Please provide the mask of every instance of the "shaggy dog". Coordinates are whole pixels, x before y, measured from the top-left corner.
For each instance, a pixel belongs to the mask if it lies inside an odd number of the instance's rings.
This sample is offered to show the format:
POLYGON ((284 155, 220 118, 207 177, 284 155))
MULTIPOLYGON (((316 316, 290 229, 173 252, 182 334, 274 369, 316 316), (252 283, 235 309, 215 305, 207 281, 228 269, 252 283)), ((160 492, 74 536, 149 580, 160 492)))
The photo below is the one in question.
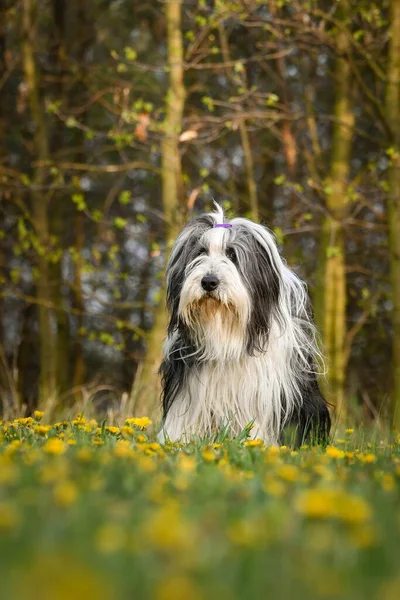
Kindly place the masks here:
POLYGON ((221 208, 217 205, 217 211, 194 219, 183 228, 172 249, 167 266, 167 305, 170 315, 167 339, 164 348, 164 358, 160 370, 163 388, 163 420, 158 439, 182 440, 213 435, 218 428, 227 427, 232 435, 238 435, 247 425, 252 424, 251 437, 263 439, 266 444, 280 444, 288 428, 296 432, 293 441, 297 446, 307 440, 326 441, 330 428, 330 418, 327 405, 317 385, 316 365, 321 362, 305 284, 288 267, 280 255, 273 236, 267 228, 244 218, 235 218, 227 223, 221 208))

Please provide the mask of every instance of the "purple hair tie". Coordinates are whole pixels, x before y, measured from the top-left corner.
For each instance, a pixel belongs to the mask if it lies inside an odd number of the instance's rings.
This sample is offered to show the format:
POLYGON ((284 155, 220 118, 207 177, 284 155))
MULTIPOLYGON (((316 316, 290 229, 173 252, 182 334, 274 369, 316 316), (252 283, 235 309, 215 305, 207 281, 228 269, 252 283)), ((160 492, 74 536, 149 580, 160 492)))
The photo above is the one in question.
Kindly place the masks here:
POLYGON ((216 224, 215 223, 214 228, 220 227, 224 228, 228 228, 232 227, 232 224, 227 223, 224 223, 220 224, 216 224))

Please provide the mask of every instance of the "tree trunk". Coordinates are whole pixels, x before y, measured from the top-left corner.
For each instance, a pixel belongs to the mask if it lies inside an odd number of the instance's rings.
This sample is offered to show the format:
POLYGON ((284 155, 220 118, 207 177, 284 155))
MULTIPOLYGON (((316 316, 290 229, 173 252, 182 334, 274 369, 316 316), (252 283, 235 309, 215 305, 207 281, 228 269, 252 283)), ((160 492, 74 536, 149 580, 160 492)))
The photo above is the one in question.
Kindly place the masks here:
MULTIPOLYGON (((185 98, 183 58, 183 43, 181 25, 182 0, 171 1, 165 3, 165 12, 167 28, 169 86, 166 98, 166 114, 164 124, 164 134, 161 148, 162 156, 162 192, 163 210, 165 222, 165 236, 167 252, 168 253, 177 235, 181 222, 181 217, 183 213, 183 185, 181 169, 181 158, 179 146, 179 136, 181 129, 185 98)), ((165 306, 165 287, 163 283, 152 329, 147 339, 147 352, 141 371, 136 398, 135 415, 149 415, 156 419, 159 415, 159 409, 156 403, 160 396, 160 385, 157 373, 162 357, 162 348, 167 326, 168 318, 165 306)))
MULTIPOLYGON (((328 371, 328 388, 326 392, 335 408, 337 418, 343 418, 345 409, 345 378, 346 366, 345 361, 346 309, 347 304, 345 242, 343 223, 346 212, 346 200, 348 185, 354 124, 354 114, 352 108, 352 100, 351 69, 346 57, 350 50, 350 41, 346 32, 341 30, 337 35, 337 44, 338 54, 335 67, 336 96, 334 112, 334 122, 331 157, 329 174, 325 183, 326 197, 326 207, 329 214, 324 218, 320 241, 320 254, 315 306, 317 323, 322 333, 328 371)), ((341 19, 346 19, 350 7, 347 0, 342 5, 341 19)))
MULTIPOLYGON (((54 315, 57 333, 56 338, 57 387, 57 393, 64 393, 71 388, 70 351, 71 342, 70 323, 67 305, 63 292, 64 283, 63 272, 63 257, 65 246, 65 196, 61 190, 56 192, 54 203, 49 209, 49 223, 52 234, 56 236, 57 242, 63 252, 59 259, 50 265, 51 288, 55 310, 54 315)), ((65 103, 65 96, 64 85, 62 81, 64 72, 63 59, 65 43, 65 17, 66 5, 64 0, 53 0, 52 7, 55 41, 52 51, 52 59, 55 66, 56 81, 53 88, 57 99, 65 103)), ((51 136, 51 153, 64 146, 64 134, 65 124, 59 119, 52 127, 51 136)))
POLYGON ((239 128, 245 163, 247 187, 249 196, 250 210, 252 220, 258 222, 259 218, 259 212, 257 191, 257 187, 254 175, 254 166, 253 155, 250 142, 248 130, 244 118, 239 123, 239 128))
MULTIPOLYGON (((43 407, 51 405, 55 399, 56 391, 56 367, 55 332, 53 327, 51 310, 47 306, 53 301, 49 281, 49 264, 47 258, 47 253, 49 238, 49 231, 47 199, 41 187, 44 183, 43 169, 37 168, 34 172, 32 180, 34 188, 31 194, 32 202, 32 214, 38 241, 38 266, 39 274, 36 286, 39 317, 40 363, 39 406, 43 407)), ((36 0, 22 0, 21 4, 22 12, 22 51, 23 69, 32 121, 35 127, 34 139, 35 159, 39 161, 45 161, 49 158, 48 143, 39 91, 37 68, 35 61, 35 35, 33 14, 36 8, 36 0)))
POLYGON ((388 206, 389 241, 393 311, 393 339, 392 346, 393 384, 392 407, 392 422, 395 429, 400 429, 400 38, 399 34, 400 28, 400 0, 391 0, 390 7, 391 18, 388 73, 387 78, 386 103, 386 115, 392 136, 391 142, 393 149, 388 177, 389 181, 388 206))
POLYGON ((74 282, 73 301, 74 307, 77 312, 77 321, 76 325, 77 329, 74 352, 73 383, 73 387, 76 388, 83 386, 85 378, 85 366, 83 350, 83 336, 81 330, 83 326, 84 300, 82 288, 82 277, 83 253, 85 236, 84 227, 84 218, 82 213, 78 212, 75 217, 75 240, 76 260, 74 266, 74 282))

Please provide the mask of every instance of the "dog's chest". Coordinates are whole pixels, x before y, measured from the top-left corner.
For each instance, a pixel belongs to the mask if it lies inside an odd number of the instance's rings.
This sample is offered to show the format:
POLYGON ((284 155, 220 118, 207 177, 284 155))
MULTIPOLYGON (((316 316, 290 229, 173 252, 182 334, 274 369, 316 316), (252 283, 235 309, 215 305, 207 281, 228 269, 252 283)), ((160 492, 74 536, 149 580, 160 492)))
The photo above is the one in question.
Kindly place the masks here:
POLYGON ((232 435, 236 435, 251 422, 255 424, 252 433, 255 437, 261 436, 265 439, 272 437, 272 431, 276 430, 275 414, 279 407, 279 391, 269 369, 268 358, 262 356, 257 358, 249 357, 239 361, 233 361, 223 364, 211 361, 198 368, 191 370, 181 391, 174 408, 179 410, 179 418, 184 432, 195 431, 207 434, 222 426, 229 426, 232 435))

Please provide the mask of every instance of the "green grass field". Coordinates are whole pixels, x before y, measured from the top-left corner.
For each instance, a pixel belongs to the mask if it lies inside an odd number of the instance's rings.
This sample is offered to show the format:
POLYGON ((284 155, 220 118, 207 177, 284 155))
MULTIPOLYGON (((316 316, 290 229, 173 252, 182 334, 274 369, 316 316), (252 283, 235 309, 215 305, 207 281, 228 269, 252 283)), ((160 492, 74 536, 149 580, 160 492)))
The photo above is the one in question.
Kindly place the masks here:
POLYGON ((302 447, 296 452, 287 447, 264 447, 261 441, 225 440, 215 445, 199 442, 186 445, 170 444, 162 447, 146 434, 147 419, 130 419, 119 428, 100 425, 83 417, 49 426, 40 424, 40 412, 35 417, 0 424, 0 559, 1 597, 13 600, 78 600, 133 599, 180 600, 269 598, 288 599, 318 598, 399 600, 400 592, 400 443, 384 443, 377 437, 368 445, 367 437, 349 430, 328 449, 302 447))

